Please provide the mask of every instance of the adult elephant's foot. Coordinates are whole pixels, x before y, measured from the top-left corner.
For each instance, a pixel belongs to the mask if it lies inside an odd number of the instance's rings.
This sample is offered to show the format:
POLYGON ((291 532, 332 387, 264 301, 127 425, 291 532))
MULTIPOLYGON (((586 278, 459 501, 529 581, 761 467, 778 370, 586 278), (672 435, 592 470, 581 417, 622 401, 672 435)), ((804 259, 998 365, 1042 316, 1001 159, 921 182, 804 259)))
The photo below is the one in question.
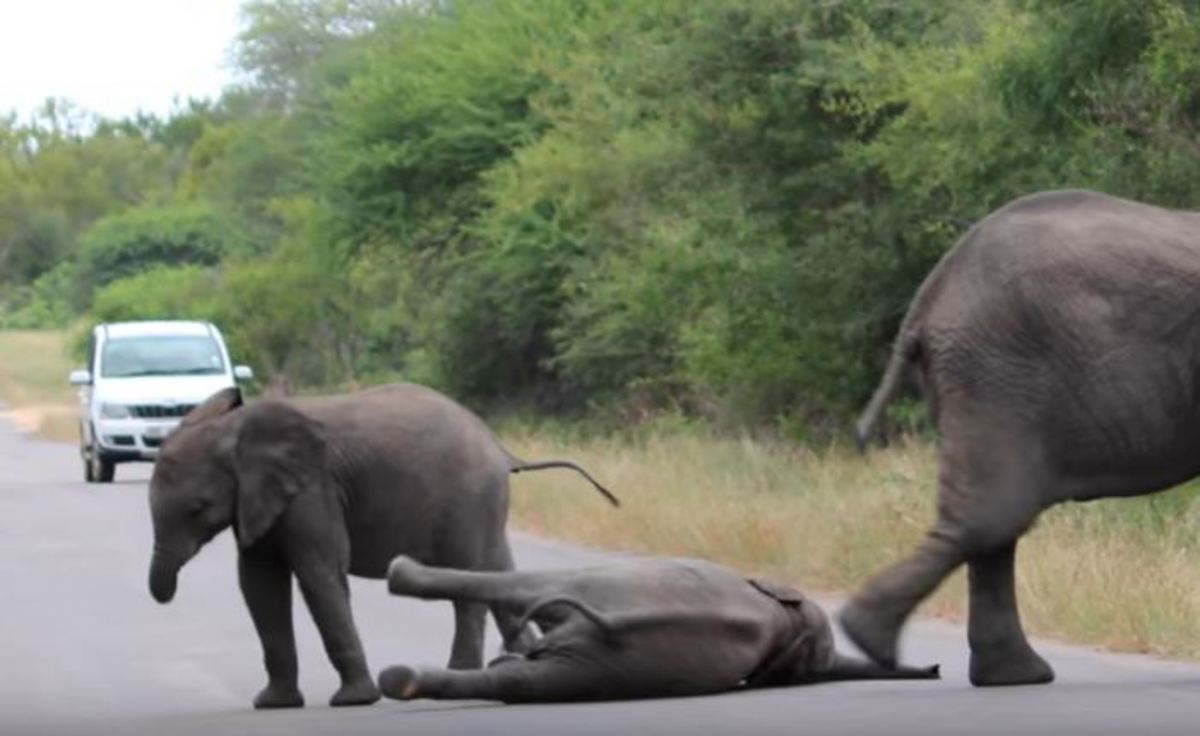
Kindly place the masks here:
POLYGON ((270 682, 254 699, 253 704, 255 709, 299 708, 305 705, 304 697, 295 685, 284 685, 270 682))
POLYGON ((865 654, 881 666, 888 668, 896 668, 897 656, 899 628, 902 621, 896 621, 894 617, 882 616, 857 600, 853 600, 844 607, 838 615, 838 621, 849 639, 865 654))
POLYGON ((970 680, 973 685, 982 687, 991 686, 1026 685, 1051 683, 1056 678, 1052 667, 1026 643, 1022 641, 1020 645, 1009 648, 1000 648, 994 647, 980 651, 972 651, 970 662, 970 680))
POLYGON ((383 695, 389 698, 399 700, 409 700, 417 697, 418 675, 414 669, 403 665, 397 665, 385 669, 379 673, 379 685, 383 695))
POLYGON ((423 565, 406 556, 398 556, 392 560, 388 568, 387 575, 388 591, 394 595, 419 595, 425 587, 425 578, 427 574, 423 565))
POLYGON ((331 698, 330 705, 336 707, 346 706, 369 705, 379 701, 381 696, 380 690, 368 674, 348 682, 345 682, 331 698))

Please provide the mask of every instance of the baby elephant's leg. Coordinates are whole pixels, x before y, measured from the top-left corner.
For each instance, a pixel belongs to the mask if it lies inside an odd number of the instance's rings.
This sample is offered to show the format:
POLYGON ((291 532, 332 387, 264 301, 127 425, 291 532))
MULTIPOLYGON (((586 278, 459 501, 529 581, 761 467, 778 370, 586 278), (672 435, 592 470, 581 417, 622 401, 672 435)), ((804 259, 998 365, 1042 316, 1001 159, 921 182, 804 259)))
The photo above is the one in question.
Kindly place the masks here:
POLYGON ((564 702, 597 699, 597 678, 584 665, 556 659, 532 659, 514 658, 481 670, 462 671, 435 669, 416 669, 401 665, 386 668, 378 676, 381 692, 390 699, 407 700, 420 698, 439 699, 469 699, 496 700, 509 703, 564 702))
POLYGON ((521 611, 554 591, 563 578, 563 574, 554 572, 480 572, 425 566, 405 556, 398 556, 390 563, 387 576, 389 590, 392 594, 411 596, 424 599, 466 601, 506 604, 521 611))

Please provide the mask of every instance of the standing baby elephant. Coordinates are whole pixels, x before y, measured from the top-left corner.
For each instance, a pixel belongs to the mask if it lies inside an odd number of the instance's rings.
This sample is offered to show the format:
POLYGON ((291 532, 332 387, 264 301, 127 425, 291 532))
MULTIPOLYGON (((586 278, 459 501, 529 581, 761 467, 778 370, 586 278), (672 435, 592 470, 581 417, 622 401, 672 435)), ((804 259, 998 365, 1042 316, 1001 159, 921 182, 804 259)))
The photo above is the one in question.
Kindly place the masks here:
POLYGON ((1174 211, 1089 192, 1065 191, 1032 195, 1009 204, 977 224, 941 261, 918 292, 902 324, 887 371, 858 428, 863 443, 910 365, 920 374, 941 437, 938 519, 916 553, 872 579, 843 612, 841 621, 848 635, 880 664, 894 664, 899 630, 915 606, 961 563, 968 564, 970 596, 968 624, 971 681, 978 686, 1052 681, 1053 670, 1028 644, 1019 621, 1014 584, 1014 558, 1017 541, 1044 508, 1065 501, 1144 494, 1169 487, 1200 474, 1200 213, 1174 211))
POLYGON ((837 654, 827 616, 817 605, 793 589, 743 577, 728 568, 697 559, 636 558, 596 568, 542 572, 467 572, 427 567, 402 556, 393 561, 387 574, 390 592, 423 598, 506 605, 525 610, 523 621, 535 621, 545 634, 523 655, 505 655, 484 670, 461 672, 393 666, 379 676, 382 692, 391 698, 484 699, 512 702, 548 702, 625 699, 710 694, 743 687, 777 686, 841 679, 896 678, 937 678, 938 667, 887 669, 837 654))
MULTIPOLYGON (((579 471, 615 505, 617 500, 576 465, 565 461, 525 463, 509 454, 475 415, 443 395, 418 385, 396 384, 342 396, 259 402, 244 407, 237 389, 223 390, 191 412, 163 445, 149 486, 155 543, 148 584, 156 601, 171 601, 179 568, 220 531, 232 525, 239 547, 239 581, 262 645, 269 682, 253 701, 258 708, 301 706, 291 608, 291 578, 294 574, 342 683, 331 705, 369 704, 379 699, 352 619, 346 574, 383 579, 390 560, 400 554, 451 567, 503 571, 514 567, 505 533, 510 472, 565 466, 579 471)), ((449 667, 481 667, 486 605, 464 602, 455 605, 456 626, 449 667)), ((514 610, 491 606, 508 647, 528 638, 514 610)))

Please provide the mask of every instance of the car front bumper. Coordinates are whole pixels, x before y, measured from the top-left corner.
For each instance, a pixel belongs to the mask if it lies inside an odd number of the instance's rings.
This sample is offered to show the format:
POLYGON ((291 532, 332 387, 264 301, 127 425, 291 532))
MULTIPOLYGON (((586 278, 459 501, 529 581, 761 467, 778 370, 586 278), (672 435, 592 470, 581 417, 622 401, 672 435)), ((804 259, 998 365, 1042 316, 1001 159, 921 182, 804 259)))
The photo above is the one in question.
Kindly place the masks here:
POLYGON ((140 418, 108 419, 102 418, 94 423, 96 444, 104 458, 118 461, 137 460, 154 460, 157 456, 161 445, 167 436, 180 422, 179 418, 146 419, 140 418))

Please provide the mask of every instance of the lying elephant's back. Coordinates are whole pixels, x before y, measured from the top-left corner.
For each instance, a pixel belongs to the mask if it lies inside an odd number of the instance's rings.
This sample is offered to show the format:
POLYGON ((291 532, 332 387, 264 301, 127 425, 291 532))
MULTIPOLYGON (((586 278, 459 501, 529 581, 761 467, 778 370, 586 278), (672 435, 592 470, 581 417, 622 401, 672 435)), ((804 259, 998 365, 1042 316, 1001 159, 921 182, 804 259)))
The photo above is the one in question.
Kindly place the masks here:
POLYGON ((390 560, 400 553, 431 564, 455 565, 459 536, 481 537, 504 527, 510 457, 485 425, 470 411, 436 391, 414 384, 391 384, 346 395, 296 398, 292 404, 321 423, 327 434, 332 475, 345 492, 347 523, 351 539, 351 573, 381 579, 390 560))
POLYGON ((596 691, 619 697, 676 696, 725 691, 736 687, 767 657, 785 616, 778 603, 755 588, 737 572, 706 561, 687 558, 635 558, 629 561, 583 571, 563 591, 590 605, 615 623, 618 646, 593 625, 581 621, 577 629, 547 636, 548 652, 541 656, 556 657, 588 668, 596 680, 596 691))

